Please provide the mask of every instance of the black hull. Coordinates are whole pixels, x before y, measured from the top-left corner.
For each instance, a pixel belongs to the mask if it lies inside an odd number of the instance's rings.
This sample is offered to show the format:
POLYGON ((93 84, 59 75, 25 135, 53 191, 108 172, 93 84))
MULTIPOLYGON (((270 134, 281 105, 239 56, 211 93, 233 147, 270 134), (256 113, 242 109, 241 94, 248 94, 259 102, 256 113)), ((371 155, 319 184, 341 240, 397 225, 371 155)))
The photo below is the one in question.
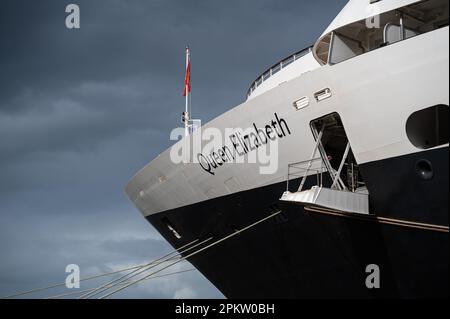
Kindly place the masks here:
POLYGON ((278 199, 285 190, 286 184, 280 183, 211 200, 149 216, 148 219, 174 247, 178 247, 196 238, 206 238, 212 235, 216 240, 251 224, 281 208, 282 214, 189 259, 227 298, 407 298, 448 297, 448 259, 449 244, 448 230, 433 226, 427 227, 401 222, 410 221, 448 227, 448 148, 440 149, 362 165, 361 170, 370 191, 371 210, 376 216, 387 219, 363 218, 353 215, 310 210, 299 206, 281 203, 278 199), (366 265, 377 264, 381 272, 381 289, 368 289, 366 285, 366 265), (417 161, 427 159, 432 164, 434 176, 430 179, 422 179, 417 171, 417 161), (167 220, 181 233, 182 239, 176 239, 166 224, 167 220))

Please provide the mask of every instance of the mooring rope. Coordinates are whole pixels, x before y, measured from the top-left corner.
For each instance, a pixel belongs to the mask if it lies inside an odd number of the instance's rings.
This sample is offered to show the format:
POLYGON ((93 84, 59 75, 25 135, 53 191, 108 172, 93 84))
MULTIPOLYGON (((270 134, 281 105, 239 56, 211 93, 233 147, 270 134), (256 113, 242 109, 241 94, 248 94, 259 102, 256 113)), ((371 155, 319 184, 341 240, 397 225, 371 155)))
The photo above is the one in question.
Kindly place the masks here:
MULTIPOLYGON (((112 275, 126 271, 140 269, 154 262, 152 262, 128 267, 121 269, 99 274, 86 277, 80 279, 80 282, 86 281, 103 277, 112 275)), ((67 284, 64 282, 61 283, 53 284, 45 287, 37 288, 1 297, 0 299, 7 299, 14 298, 34 293, 51 289, 65 286, 67 284)), ((174 250, 168 255, 172 255, 182 249, 200 240, 197 239, 179 248, 174 250)))
POLYGON ((177 256, 170 257, 173 253, 164 256, 158 259, 153 262, 143 266, 143 267, 136 269, 129 273, 122 276, 121 277, 96 288, 92 292, 82 295, 77 299, 87 299, 92 297, 105 291, 110 289, 115 286, 140 274, 156 267, 164 263, 171 261, 175 259, 180 259, 182 254, 191 250, 213 239, 211 237, 192 246, 192 244, 198 241, 198 239, 184 246, 179 248, 177 256))
MULTIPOLYGON (((157 278, 195 270, 191 269, 158 276, 153 276, 159 273, 202 252, 211 248, 248 230, 280 214, 283 211, 279 210, 269 215, 246 227, 236 231, 231 234, 208 245, 194 251, 183 257, 182 254, 187 252, 204 244, 213 239, 213 236, 201 242, 197 239, 149 263, 125 268, 106 273, 96 275, 80 279, 80 281, 85 281, 101 277, 115 274, 130 270, 132 270, 130 273, 126 274, 115 280, 109 282, 99 287, 79 291, 56 295, 48 298, 57 298, 84 293, 78 298, 89 298, 116 287, 122 286, 100 297, 99 299, 105 299, 131 286, 148 279, 157 278), (143 273, 145 273, 154 268, 171 261, 171 263, 136 280, 129 280, 132 278, 143 273), (177 254, 176 257, 171 255, 177 254)), ((45 287, 30 290, 14 294, 0 298, 1 299, 12 298, 58 287, 65 286, 65 283, 56 284, 45 287)))
POLYGON ((242 233, 264 222, 265 221, 278 215, 283 211, 280 210, 248 226, 240 230, 235 231, 234 233, 227 236, 210 244, 191 253, 177 261, 170 264, 137 280, 131 282, 107 294, 100 297, 99 299, 105 299, 111 296, 116 293, 121 291, 150 277, 160 272, 181 262, 200 253, 221 243, 242 233))
MULTIPOLYGON (((44 298, 47 299, 57 299, 69 296, 81 294, 79 293, 85 293, 93 290, 96 288, 91 288, 89 289, 83 290, 67 293, 56 295, 50 297, 44 298)), ((191 272, 197 270, 194 268, 184 270, 170 273, 169 273, 157 276, 152 276, 154 277, 147 278, 147 280, 162 278, 184 273, 191 272)), ((127 281, 119 285, 123 285, 128 283, 131 281, 127 281)))

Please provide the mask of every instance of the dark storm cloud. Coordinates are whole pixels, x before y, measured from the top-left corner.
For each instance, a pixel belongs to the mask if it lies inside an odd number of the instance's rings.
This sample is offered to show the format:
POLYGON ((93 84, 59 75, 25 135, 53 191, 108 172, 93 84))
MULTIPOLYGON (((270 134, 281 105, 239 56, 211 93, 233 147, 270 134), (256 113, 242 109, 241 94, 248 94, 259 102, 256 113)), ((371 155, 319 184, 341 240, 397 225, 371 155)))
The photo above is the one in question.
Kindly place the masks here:
MULTIPOLYGON (((249 85, 264 69, 293 52, 313 43, 347 1, 253 0, 249 1, 115 0, 102 1, 20 0, 2 1, 0 12, 0 253, 0 294, 62 280, 67 263, 77 263, 88 272, 103 271, 115 266, 143 262, 167 252, 170 248, 124 196, 123 188, 134 173, 171 144, 169 133, 179 122, 184 103, 182 92, 184 72, 184 45, 190 44, 192 51, 192 79, 194 116, 207 121, 242 102, 249 85), (65 29, 65 6, 73 1, 81 7, 81 30, 65 29)), ((217 297, 221 296, 200 274, 194 273, 136 288, 121 297, 217 297)))

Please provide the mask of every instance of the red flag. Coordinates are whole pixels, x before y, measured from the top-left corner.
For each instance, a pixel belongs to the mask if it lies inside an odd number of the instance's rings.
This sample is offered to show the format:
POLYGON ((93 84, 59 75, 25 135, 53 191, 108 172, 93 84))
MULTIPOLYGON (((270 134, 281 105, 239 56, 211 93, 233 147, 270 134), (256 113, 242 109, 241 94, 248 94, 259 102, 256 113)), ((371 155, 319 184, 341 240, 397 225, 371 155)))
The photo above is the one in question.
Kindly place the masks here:
POLYGON ((191 88, 190 73, 190 60, 188 60, 188 64, 187 64, 185 77, 184 84, 184 91, 183 96, 185 96, 189 93, 191 92, 191 88))

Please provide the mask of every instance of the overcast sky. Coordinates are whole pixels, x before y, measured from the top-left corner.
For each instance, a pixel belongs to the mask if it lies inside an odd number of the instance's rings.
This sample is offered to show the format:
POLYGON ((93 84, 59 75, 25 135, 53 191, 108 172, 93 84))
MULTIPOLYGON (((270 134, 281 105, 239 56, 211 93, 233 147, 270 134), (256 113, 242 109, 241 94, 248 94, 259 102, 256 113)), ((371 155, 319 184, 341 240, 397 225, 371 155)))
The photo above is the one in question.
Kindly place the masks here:
MULTIPOLYGON (((179 124, 183 108, 184 46, 190 44, 192 52, 192 100, 194 117, 208 121, 242 102, 249 84, 265 69, 284 57, 313 43, 345 4, 347 0, 194 0, 98 0, 94 1, 30 0, 3 0, 0 7, 0 296, 65 280, 65 266, 74 263, 80 265, 83 276, 152 260, 168 252, 172 249, 143 217, 126 197, 123 189, 129 179, 142 167, 170 145, 169 132, 179 124), (65 7, 70 3, 79 4, 81 11, 81 29, 71 31, 65 27, 65 7)), ((196 271, 140 284, 116 295, 123 298, 222 298, 222 294, 199 273, 196 271)), ((176 270, 190 269, 190 264, 179 265, 176 270)))

